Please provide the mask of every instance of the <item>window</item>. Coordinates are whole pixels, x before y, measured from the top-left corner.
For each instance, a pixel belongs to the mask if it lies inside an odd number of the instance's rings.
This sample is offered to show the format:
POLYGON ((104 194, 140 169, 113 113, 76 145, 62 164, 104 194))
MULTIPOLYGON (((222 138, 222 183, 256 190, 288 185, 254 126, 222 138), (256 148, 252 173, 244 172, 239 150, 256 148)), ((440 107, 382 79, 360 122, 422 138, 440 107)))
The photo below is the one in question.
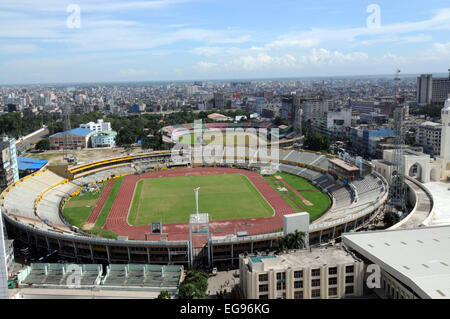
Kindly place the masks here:
POLYGON ((285 280, 286 278, 286 273, 284 272, 282 273, 278 273, 276 274, 277 280, 285 280))
POLYGON ((346 266, 346 273, 353 273, 354 271, 354 266, 353 265, 351 266, 346 266))
POLYGON ((314 269, 311 271, 311 275, 314 276, 320 276, 320 269, 314 269))
POLYGON ((313 298, 320 298, 320 289, 313 289, 311 292, 312 299, 313 298))
POLYGON ((268 295, 266 294, 262 295, 261 296, 260 294, 259 299, 269 299, 268 295))
POLYGON ((294 293, 294 299, 303 299, 303 291, 297 291, 295 292, 294 293))
POLYGON ((303 281, 295 281, 294 284, 294 288, 297 289, 303 288, 303 281))
POLYGON ((352 286, 347 286, 345 289, 345 294, 353 294, 354 292, 354 287, 352 286))
POLYGON ((333 288, 329 288, 329 296, 337 296, 337 287, 331 287, 333 288))
POLYGON ((337 273, 337 267, 330 267, 328 271, 329 275, 336 275, 337 273))
POLYGON ((264 285, 259 285, 259 292, 267 292, 268 290, 268 284, 262 284, 264 285))
POLYGON ((346 284, 353 283, 354 283, 354 276, 346 276, 345 280, 346 284))
POLYGON ((294 278, 303 278, 303 271, 295 271, 294 274, 294 278))
POLYGON ((313 279, 311 283, 312 287, 316 287, 320 286, 320 279, 313 279))
POLYGON ((285 288, 285 283, 282 282, 278 282, 277 285, 277 290, 284 290, 285 288))
POLYGON ((331 278, 329 278, 329 285, 336 285, 337 283, 337 278, 335 277, 331 278))
POLYGON ((259 280, 260 282, 264 282, 268 281, 268 274, 260 274, 259 276, 259 280))

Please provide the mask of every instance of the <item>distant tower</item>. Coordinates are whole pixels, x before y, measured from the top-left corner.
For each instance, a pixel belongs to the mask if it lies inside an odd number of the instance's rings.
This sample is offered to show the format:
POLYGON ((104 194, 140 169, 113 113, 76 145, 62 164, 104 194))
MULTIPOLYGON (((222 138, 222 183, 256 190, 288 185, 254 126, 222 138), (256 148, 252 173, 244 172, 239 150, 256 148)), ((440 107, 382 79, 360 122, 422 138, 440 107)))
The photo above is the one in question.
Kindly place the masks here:
POLYGON ((441 143, 441 147, 440 156, 442 160, 443 165, 442 166, 442 174, 445 179, 449 170, 450 160, 450 93, 445 103, 444 107, 441 112, 442 116, 442 124, 441 143))
POLYGON ((397 69, 396 74, 394 80, 395 92, 395 96, 397 105, 400 97, 400 84, 401 80, 400 76, 401 70, 397 69))
MULTIPOLYGON (((69 153, 70 151, 73 147, 72 135, 70 135, 66 133, 63 137, 63 157, 64 159, 69 158, 69 153)), ((66 105, 63 110, 64 129, 64 133, 71 130, 71 123, 70 119, 71 113, 71 107, 68 105, 66 105)))

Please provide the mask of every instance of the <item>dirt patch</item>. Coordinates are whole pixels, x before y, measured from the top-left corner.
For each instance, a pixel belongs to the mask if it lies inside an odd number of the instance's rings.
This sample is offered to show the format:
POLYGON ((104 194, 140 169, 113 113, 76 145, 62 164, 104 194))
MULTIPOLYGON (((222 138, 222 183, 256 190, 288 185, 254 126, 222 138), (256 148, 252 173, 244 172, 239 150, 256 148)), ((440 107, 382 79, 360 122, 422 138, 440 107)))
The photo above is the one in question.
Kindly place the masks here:
POLYGON ((85 223, 82 228, 84 230, 91 230, 95 225, 95 223, 85 223))

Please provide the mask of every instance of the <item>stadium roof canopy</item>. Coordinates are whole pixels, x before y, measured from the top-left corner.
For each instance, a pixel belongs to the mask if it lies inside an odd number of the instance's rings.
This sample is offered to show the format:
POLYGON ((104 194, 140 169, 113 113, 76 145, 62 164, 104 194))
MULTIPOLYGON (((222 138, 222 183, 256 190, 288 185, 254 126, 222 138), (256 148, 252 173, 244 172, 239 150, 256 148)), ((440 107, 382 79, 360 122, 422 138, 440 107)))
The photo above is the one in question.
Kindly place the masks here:
POLYGON ((356 251, 372 262, 378 265, 384 270, 410 288, 421 298, 446 299, 450 298, 450 249, 450 226, 443 226, 439 227, 423 227, 419 228, 385 231, 349 233, 343 234, 343 243, 351 249, 356 251))
POLYGON ((356 166, 352 165, 348 163, 343 160, 339 159, 333 159, 329 161, 347 171, 352 172, 359 171, 359 168, 356 166))
POLYGON ((18 160, 18 169, 21 170, 38 170, 40 169, 48 163, 49 162, 45 160, 41 160, 33 158, 21 157, 19 155, 18 160))

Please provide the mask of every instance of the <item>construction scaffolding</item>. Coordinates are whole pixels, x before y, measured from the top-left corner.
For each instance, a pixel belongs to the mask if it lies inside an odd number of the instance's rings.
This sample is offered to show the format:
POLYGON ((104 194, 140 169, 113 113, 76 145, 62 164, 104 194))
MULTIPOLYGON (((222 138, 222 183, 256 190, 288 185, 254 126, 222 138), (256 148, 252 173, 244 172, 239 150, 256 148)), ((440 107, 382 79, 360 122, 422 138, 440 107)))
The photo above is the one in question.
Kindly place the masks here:
POLYGON ((391 180, 390 191, 390 197, 389 204, 399 212, 406 213, 406 202, 407 188, 405 183, 404 168, 405 170, 404 155, 405 142, 404 139, 404 107, 399 105, 394 111, 394 120, 395 142, 395 147, 393 155, 393 162, 394 166, 393 175, 391 180))

